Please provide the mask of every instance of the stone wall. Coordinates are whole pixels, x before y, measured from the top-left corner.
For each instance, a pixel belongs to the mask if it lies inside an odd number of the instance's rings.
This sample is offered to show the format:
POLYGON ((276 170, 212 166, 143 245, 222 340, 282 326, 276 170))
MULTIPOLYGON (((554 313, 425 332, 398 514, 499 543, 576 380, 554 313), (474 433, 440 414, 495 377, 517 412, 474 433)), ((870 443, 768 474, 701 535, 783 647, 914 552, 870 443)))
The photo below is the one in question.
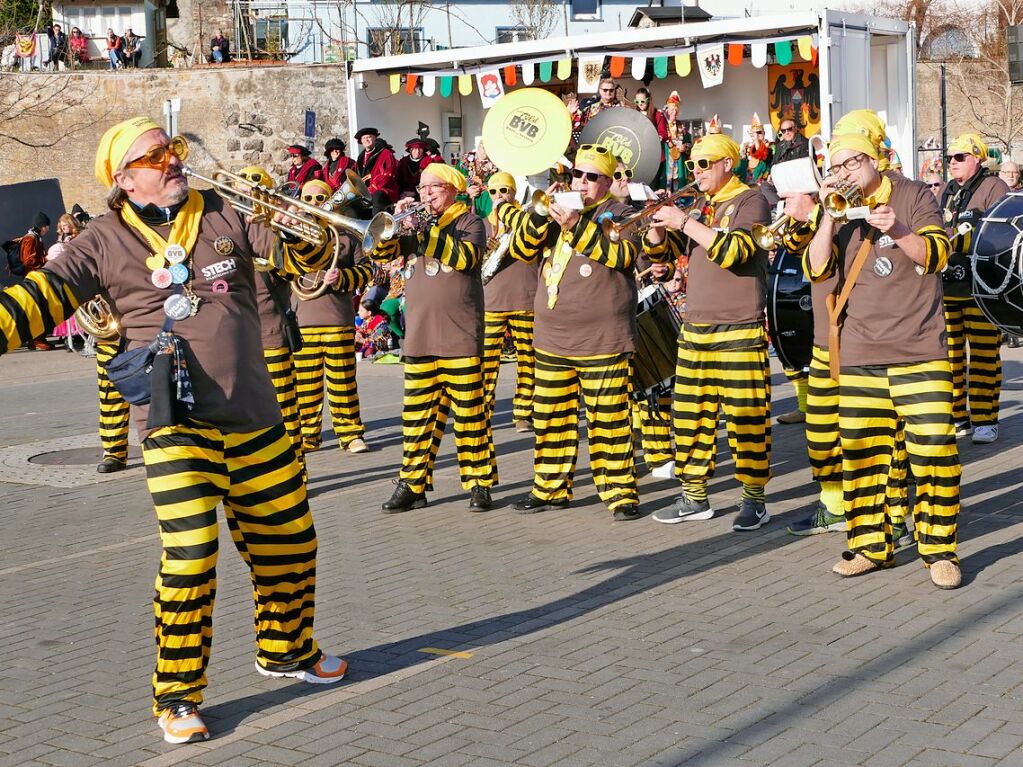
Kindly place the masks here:
POLYGON ((176 97, 182 99, 177 129, 189 140, 192 152, 188 163, 201 172, 218 165, 232 170, 248 164, 261 164, 276 178, 286 172, 286 145, 303 142, 305 109, 316 111, 315 151, 318 156, 327 137, 347 138, 346 77, 344 66, 322 65, 296 67, 279 65, 247 67, 234 66, 193 68, 186 70, 147 70, 116 72, 88 72, 70 75, 3 75, 7 78, 51 78, 54 92, 63 87, 62 100, 75 106, 60 118, 25 122, 20 127, 21 135, 31 136, 37 144, 55 140, 69 126, 83 126, 53 146, 34 149, 0 138, 0 185, 56 176, 60 181, 67 206, 79 201, 91 213, 102 211, 104 193, 92 176, 93 160, 98 142, 106 128, 125 117, 148 113, 163 126, 163 101, 176 97))

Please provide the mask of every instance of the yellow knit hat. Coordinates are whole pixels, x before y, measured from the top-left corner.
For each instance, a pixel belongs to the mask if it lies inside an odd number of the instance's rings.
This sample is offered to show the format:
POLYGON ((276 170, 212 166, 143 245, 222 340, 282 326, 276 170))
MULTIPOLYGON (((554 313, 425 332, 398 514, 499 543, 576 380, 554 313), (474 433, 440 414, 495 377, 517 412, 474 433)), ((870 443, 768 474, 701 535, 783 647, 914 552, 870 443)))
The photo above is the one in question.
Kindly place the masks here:
POLYGON ((575 166, 586 165, 595 169, 601 174, 610 178, 613 176, 618 164, 617 159, 607 147, 593 144, 583 144, 578 150, 574 160, 575 166))
POLYGON ((430 175, 442 182, 449 184, 455 188, 458 192, 465 192, 467 184, 466 177, 455 168, 444 163, 437 162, 429 165, 422 172, 422 176, 430 175))
POLYGON ((829 157, 832 157, 839 152, 845 150, 853 151, 865 154, 876 160, 879 156, 879 152, 878 148, 865 133, 853 132, 833 136, 828 148, 829 157))
POLYGON ((508 187, 513 191, 517 191, 517 187, 515 179, 510 173, 504 171, 500 171, 490 176, 487 182, 488 187, 503 186, 508 187))
POLYGON ((730 158, 734 164, 738 162, 739 154, 739 145, 727 135, 719 133, 705 135, 697 140, 693 146, 690 155, 692 159, 703 158, 714 161, 726 158, 730 158))
POLYGON ((105 188, 111 188, 114 184, 114 175, 133 143, 143 134, 154 129, 161 129, 161 126, 149 117, 140 116, 123 121, 108 129, 101 138, 96 154, 94 169, 95 177, 105 188))
POLYGON ((947 154, 950 155, 961 153, 972 154, 982 162, 988 158, 988 150, 986 145, 978 134, 974 133, 963 133, 956 137, 947 148, 947 154))

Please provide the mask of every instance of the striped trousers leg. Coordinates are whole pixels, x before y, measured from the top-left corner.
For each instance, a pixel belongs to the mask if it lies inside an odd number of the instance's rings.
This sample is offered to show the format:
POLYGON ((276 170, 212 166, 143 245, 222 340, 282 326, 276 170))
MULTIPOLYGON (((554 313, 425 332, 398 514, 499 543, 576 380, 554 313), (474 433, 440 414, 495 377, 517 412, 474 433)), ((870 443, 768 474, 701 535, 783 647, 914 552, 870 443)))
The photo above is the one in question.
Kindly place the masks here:
POLYGON ((713 476, 716 465, 716 439, 719 410, 724 412, 729 445, 735 464, 735 479, 745 486, 764 487, 770 478, 771 427, 770 422, 770 382, 766 335, 763 329, 740 328, 718 332, 698 329, 685 324, 680 335, 673 404, 673 426, 675 434, 676 474, 684 481, 705 481, 713 476), (723 349, 731 344, 734 336, 749 347, 723 349), (752 331, 759 335, 759 340, 747 338, 752 331))
POLYGON ((155 714, 182 700, 201 704, 212 640, 212 617, 217 586, 218 530, 216 507, 222 501, 233 540, 249 568, 255 601, 257 662, 274 670, 296 670, 314 665, 321 655, 313 636, 316 549, 317 543, 301 468, 283 424, 250 433, 225 433, 215 428, 183 425, 155 430, 142 444, 148 487, 154 501, 163 548, 154 601, 157 660, 153 681, 155 714))
POLYGON ((480 357, 444 358, 420 357, 406 359, 402 421, 403 441, 403 460, 399 478, 408 484, 413 492, 420 493, 431 487, 433 467, 449 412, 452 417, 460 479, 463 488, 468 490, 476 486, 490 487, 497 483, 495 451, 483 393, 483 381, 480 357))
POLYGON ((808 373, 807 369, 786 369, 782 370, 786 377, 792 384, 795 390, 797 397, 798 410, 805 414, 807 405, 806 401, 808 394, 808 373))
POLYGON ((516 352, 516 384, 512 404, 513 420, 530 420, 532 413, 532 404, 534 389, 534 366, 533 333, 534 313, 525 311, 507 312, 486 312, 485 314, 485 325, 483 370, 485 393, 489 413, 492 417, 496 402, 496 388, 500 366, 500 358, 506 332, 510 329, 516 352))
POLYGON ((534 454, 535 475, 532 493, 543 500, 571 500, 579 442, 579 406, 582 399, 586 414, 591 471, 600 500, 612 511, 624 505, 638 503, 629 408, 630 360, 622 355, 588 359, 564 357, 537 350, 534 407, 534 428, 536 435, 534 454))
POLYGON ((967 387, 970 418, 973 426, 996 426, 998 422, 1000 393, 1002 381, 1002 365, 1000 353, 1002 335, 998 328, 989 322, 975 301, 971 299, 962 308, 966 339, 969 349, 969 357, 967 365, 967 387))
POLYGON ((639 428, 645 464, 649 468, 657 467, 674 459, 671 431, 671 397, 661 397, 653 407, 648 401, 632 402, 634 420, 632 425, 639 428))
POLYGON ((284 425, 299 460, 304 461, 302 433, 296 389, 295 372, 291 351, 288 347, 264 348, 264 356, 281 411, 284 425))
POLYGON ((312 327, 301 329, 303 348, 294 357, 299 408, 304 443, 307 449, 316 449, 321 442, 324 377, 325 373, 327 401, 333 429, 342 450, 353 440, 362 437, 365 430, 361 420, 355 370, 354 327, 312 327))
POLYGON ((952 415, 952 374, 948 360, 884 367, 845 367, 841 368, 839 424, 843 455, 843 484, 844 506, 848 522, 849 549, 876 561, 886 562, 893 557, 892 516, 887 506, 891 468, 900 419, 904 424, 906 448, 917 488, 914 512, 918 552, 926 564, 943 559, 956 560, 956 526, 959 507, 960 467, 952 415))
POLYGON ((130 418, 130 406, 111 383, 107 375, 106 367, 109 362, 119 351, 120 344, 96 343, 96 361, 99 401, 99 432, 104 458, 110 457, 127 462, 128 450, 128 438, 130 418))
POLYGON ((963 306, 965 302, 952 300, 944 300, 944 311, 948 348, 948 358, 950 363, 953 383, 953 418, 956 423, 965 422, 969 420, 967 405, 966 378, 966 345, 963 306))

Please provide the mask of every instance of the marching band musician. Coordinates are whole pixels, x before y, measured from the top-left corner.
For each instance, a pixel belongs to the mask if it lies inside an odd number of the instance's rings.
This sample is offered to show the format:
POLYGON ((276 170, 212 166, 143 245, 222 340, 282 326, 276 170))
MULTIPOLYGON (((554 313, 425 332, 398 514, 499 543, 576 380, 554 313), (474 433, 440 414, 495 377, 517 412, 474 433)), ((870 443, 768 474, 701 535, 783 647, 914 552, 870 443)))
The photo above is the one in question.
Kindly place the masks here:
POLYGON ((864 221, 839 222, 825 214, 803 258, 808 278, 816 282, 838 274, 835 316, 830 318, 829 359, 832 369, 839 365, 839 423, 843 468, 843 499, 849 547, 832 571, 844 577, 857 576, 894 565, 893 523, 886 505, 891 464, 900 419, 904 424, 907 450, 917 489, 914 513, 919 553, 938 588, 957 588, 962 580, 955 552, 960 470, 952 413, 952 377, 944 335, 941 279, 937 274, 948 260, 949 244, 934 197, 922 183, 878 172, 879 148, 866 134, 858 133, 836 134, 829 147, 833 175, 825 179, 819 194, 822 200, 844 182, 859 186, 869 212, 864 221))
POLYGON ((629 406, 631 354, 634 350, 637 296, 633 270, 638 248, 629 236, 614 242, 602 233, 601 221, 629 213, 629 208, 615 201, 609 193, 617 161, 606 147, 584 144, 576 154, 572 188, 582 196, 583 210, 572 210, 552 202, 549 218, 523 213, 504 203, 497 214, 515 233, 511 252, 536 256, 549 249, 541 270, 541 281, 535 302, 536 384, 533 413, 535 436, 533 490, 512 507, 524 515, 569 506, 578 450, 580 397, 586 410, 591 469, 598 495, 618 521, 639 519, 629 406))
MULTIPOLYGON (((517 432, 531 432, 534 386, 534 308, 538 276, 538 262, 516 259, 506 255, 497 272, 484 287, 485 310, 484 319, 484 351, 483 364, 484 392, 488 410, 488 421, 492 420, 496 399, 496 387, 501 361, 501 354, 506 332, 510 331, 516 352, 516 382, 512 405, 512 416, 517 432)), ((488 182, 488 191, 495 205, 506 203, 517 210, 521 209, 516 200, 516 182, 511 174, 501 171, 491 176, 488 182)), ((492 237, 509 236, 503 223, 498 222, 496 228, 488 219, 487 226, 492 232, 492 237)))
POLYGON ((154 602, 158 651, 153 683, 154 708, 167 743, 181 743, 209 738, 199 713, 211 645, 217 557, 216 506, 223 502, 237 548, 249 567, 256 606, 256 669, 263 675, 321 683, 339 682, 348 666, 342 659, 322 653, 313 637, 316 537, 300 466, 287 435, 262 356, 251 261, 256 254, 267 254, 288 271, 305 271, 323 262, 323 249, 280 242, 265 228, 246 224, 218 193, 191 191, 181 170, 188 146, 180 136, 171 140, 151 118, 135 117, 111 127, 100 140, 95 163, 96 178, 108 189, 109 214, 92 221, 87 231, 67 245, 65 255, 28 276, 23 284, 5 290, 0 299, 0 352, 6 352, 67 318, 78 304, 100 293, 118 317, 131 350, 144 350, 156 341, 159 354, 153 358, 151 401, 134 409, 163 546, 154 602))
MULTIPOLYGON (((453 414, 457 459, 463 488, 470 491, 469 511, 482 512, 492 507, 490 487, 497 483, 496 459, 484 395, 482 371, 484 299, 479 267, 487 244, 484 223, 456 196, 465 191, 466 179, 456 168, 436 162, 423 170, 418 193, 432 219, 422 232, 396 237, 379 244, 370 255, 374 261, 386 263, 400 257, 405 258, 407 334, 403 344, 405 390, 402 415, 403 449, 402 465, 394 494, 382 506, 385 513, 396 513, 426 506, 426 492, 432 489, 433 466, 449 411, 453 414)), ((398 214, 411 209, 417 203, 406 197, 395 206, 398 214)))
POLYGON ((971 295, 971 281, 968 257, 974 232, 980 225, 981 216, 1009 191, 1008 185, 997 176, 988 172, 982 164, 987 158, 987 147, 977 134, 966 133, 957 137, 948 147, 947 159, 950 178, 941 197, 945 225, 950 234, 953 254, 944 275, 944 306, 954 390, 953 408, 958 438, 972 434, 972 441, 981 445, 997 441, 1000 391, 1002 380, 1002 369, 1000 351, 1001 333, 985 316, 971 295), (965 223, 973 230, 960 233, 956 230, 965 223))
MULTIPOLYGON (((294 354, 296 384, 303 446, 305 452, 317 450, 321 443, 324 384, 325 379, 328 408, 339 449, 351 453, 363 453, 370 450, 364 439, 365 428, 361 420, 356 374, 354 293, 370 284, 373 274, 372 265, 350 235, 342 234, 338 267, 314 275, 326 283, 326 290, 318 297, 294 302, 302 340, 301 349, 294 354)), ((301 200, 320 206, 330 198, 331 190, 324 182, 312 181, 302 187, 301 200)))
POLYGON ((715 470, 718 412, 723 410, 737 477, 743 487, 739 513, 732 523, 735 531, 758 529, 770 519, 765 504, 764 488, 770 477, 770 383, 766 333, 763 322, 766 303, 767 254, 756 246, 749 231, 754 223, 769 223, 769 206, 758 188, 748 186, 733 174, 739 159, 739 147, 730 137, 713 132, 695 142, 686 168, 693 172, 702 195, 695 208, 706 218, 668 206, 654 214, 654 225, 643 242, 648 254, 689 253, 689 286, 686 315, 679 338, 673 412, 677 476, 682 480, 683 492, 671 507, 654 512, 654 520, 668 524, 714 517, 707 493, 707 482, 715 470))

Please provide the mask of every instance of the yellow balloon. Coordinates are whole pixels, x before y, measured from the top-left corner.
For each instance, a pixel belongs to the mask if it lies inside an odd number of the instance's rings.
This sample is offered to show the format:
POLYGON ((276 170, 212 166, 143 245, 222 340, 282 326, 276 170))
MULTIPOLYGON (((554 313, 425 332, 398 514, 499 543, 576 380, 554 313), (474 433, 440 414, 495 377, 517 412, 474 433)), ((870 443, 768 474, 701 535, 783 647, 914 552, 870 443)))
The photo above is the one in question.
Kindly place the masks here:
POLYGON ((812 38, 809 36, 802 36, 797 39, 797 46, 799 54, 804 61, 809 61, 812 57, 812 38))
POLYGON ((691 63, 690 56, 687 52, 686 54, 677 54, 674 58, 674 64, 677 75, 681 77, 685 77, 691 72, 691 63))
POLYGON ((467 96, 472 93, 472 77, 469 75, 460 75, 458 78, 458 88, 460 95, 467 96))

